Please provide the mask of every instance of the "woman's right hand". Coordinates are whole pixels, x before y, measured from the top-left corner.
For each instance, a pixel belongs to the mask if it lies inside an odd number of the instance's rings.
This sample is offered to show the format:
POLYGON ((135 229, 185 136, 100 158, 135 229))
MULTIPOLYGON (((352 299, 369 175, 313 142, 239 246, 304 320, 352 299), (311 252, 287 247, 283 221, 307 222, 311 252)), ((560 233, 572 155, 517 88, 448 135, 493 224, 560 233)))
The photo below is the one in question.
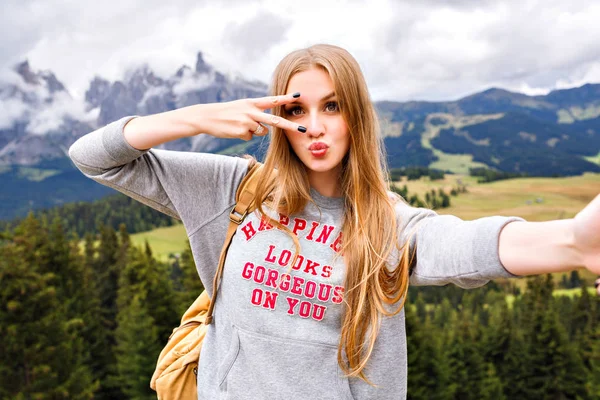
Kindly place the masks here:
POLYGON ((306 133, 306 128, 283 118, 263 112, 271 108, 295 102, 300 95, 298 92, 294 94, 243 99, 227 102, 198 105, 201 116, 198 124, 202 132, 218 138, 226 138, 241 139, 246 141, 250 140, 255 136, 265 136, 269 131, 268 126, 277 127, 287 130, 295 130, 306 133))
POLYGON ((267 126, 277 126, 286 130, 297 130, 301 132, 306 132, 306 128, 283 118, 267 114, 263 110, 295 102, 299 96, 299 92, 294 94, 244 99, 220 103, 198 104, 177 109, 157 114, 134 118, 127 122, 123 129, 126 141, 133 147, 139 150, 147 150, 160 144, 181 138, 193 136, 203 133, 219 138, 234 138, 248 141, 254 136, 265 136, 269 131, 267 126))

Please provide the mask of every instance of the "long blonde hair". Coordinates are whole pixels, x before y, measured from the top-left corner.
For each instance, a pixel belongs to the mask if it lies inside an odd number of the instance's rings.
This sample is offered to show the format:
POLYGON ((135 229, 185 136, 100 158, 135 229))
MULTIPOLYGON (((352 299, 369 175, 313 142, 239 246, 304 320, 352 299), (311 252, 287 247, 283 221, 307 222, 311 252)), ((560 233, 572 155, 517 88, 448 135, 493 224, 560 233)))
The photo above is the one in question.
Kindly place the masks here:
MULTIPOLYGON (((401 200, 398 196, 390 198, 387 180, 387 171, 376 112, 370 99, 366 83, 359 65, 349 52, 339 47, 325 44, 319 44, 287 54, 275 69, 270 89, 271 95, 283 95, 293 74, 313 68, 322 68, 332 79, 341 112, 350 132, 350 148, 342 162, 340 181, 345 203, 342 230, 343 244, 342 251, 346 268, 343 322, 338 350, 338 363, 347 376, 358 377, 372 384, 363 372, 373 351, 382 315, 390 316, 401 312, 408 287, 408 252, 398 245, 397 226, 393 203, 401 200), (399 264, 385 267, 395 248, 400 251, 399 264)), ((276 209, 289 215, 301 212, 311 199, 307 169, 294 152, 281 128, 274 127, 265 159, 265 171, 278 171, 274 176, 276 189, 270 199, 276 209)), ((300 247, 297 237, 286 227, 265 213, 259 200, 257 209, 273 225, 289 233, 294 241, 297 257, 300 247)), ((257 188, 256 199, 267 199, 272 187, 265 178, 257 188)), ((281 106, 272 109, 274 115, 285 117, 281 106)))

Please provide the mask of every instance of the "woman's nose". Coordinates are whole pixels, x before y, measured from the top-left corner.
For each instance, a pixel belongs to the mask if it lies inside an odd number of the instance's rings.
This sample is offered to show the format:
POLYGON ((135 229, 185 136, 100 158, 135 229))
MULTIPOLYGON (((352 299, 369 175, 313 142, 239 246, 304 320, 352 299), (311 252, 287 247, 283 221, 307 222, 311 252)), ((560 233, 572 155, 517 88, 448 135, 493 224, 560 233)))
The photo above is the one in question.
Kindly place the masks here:
POLYGON ((320 136, 325 133, 325 127, 321 118, 317 115, 314 114, 309 117, 309 120, 306 127, 307 127, 307 134, 311 136, 317 137, 320 136))

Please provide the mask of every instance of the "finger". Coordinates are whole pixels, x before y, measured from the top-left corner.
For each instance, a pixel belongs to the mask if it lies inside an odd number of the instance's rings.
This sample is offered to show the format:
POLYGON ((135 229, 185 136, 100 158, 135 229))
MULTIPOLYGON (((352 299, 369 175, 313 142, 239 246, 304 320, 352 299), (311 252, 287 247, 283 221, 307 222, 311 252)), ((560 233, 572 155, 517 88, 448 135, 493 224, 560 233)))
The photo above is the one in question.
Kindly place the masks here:
POLYGON ((268 134, 270 132, 269 131, 268 127, 261 123, 259 123, 256 128, 252 131, 252 135, 255 136, 264 136, 268 134))
POLYGON ((294 102, 300 96, 300 92, 295 92, 297 93, 283 95, 263 97, 261 98, 251 99, 254 105, 263 110, 272 108, 276 106, 288 104, 294 102))
POLYGON ((306 128, 296 123, 294 123, 284 118, 277 116, 265 113, 258 112, 251 115, 254 120, 260 123, 275 127, 278 127, 285 130, 298 131, 302 133, 306 133, 306 128))

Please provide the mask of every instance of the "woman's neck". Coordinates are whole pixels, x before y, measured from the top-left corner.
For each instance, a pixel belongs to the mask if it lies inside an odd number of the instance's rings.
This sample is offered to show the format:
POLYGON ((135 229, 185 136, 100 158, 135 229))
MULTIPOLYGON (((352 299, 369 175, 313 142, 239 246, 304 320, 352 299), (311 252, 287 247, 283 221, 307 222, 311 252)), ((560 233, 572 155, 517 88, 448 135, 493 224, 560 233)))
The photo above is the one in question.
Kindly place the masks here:
POLYGON ((310 185, 319 193, 324 196, 329 197, 342 197, 342 191, 340 181, 340 174, 336 167, 336 170, 325 171, 321 172, 317 171, 309 171, 308 176, 310 185))

